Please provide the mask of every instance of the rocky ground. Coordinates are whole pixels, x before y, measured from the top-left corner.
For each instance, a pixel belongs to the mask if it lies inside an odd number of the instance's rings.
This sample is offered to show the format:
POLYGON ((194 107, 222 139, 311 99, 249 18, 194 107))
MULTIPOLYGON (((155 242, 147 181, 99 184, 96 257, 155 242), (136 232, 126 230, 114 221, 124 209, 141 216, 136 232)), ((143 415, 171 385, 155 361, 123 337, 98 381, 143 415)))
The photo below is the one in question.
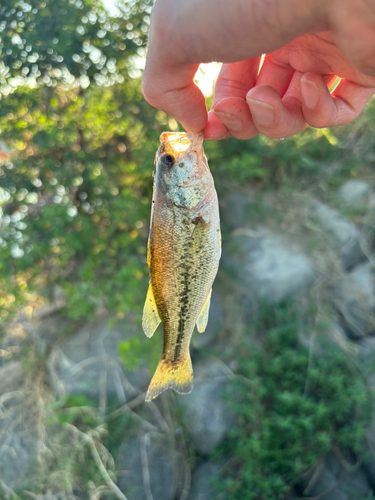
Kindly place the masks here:
MULTIPOLYGON (((208 500, 223 497, 212 488, 211 477, 220 476, 224 464, 212 458, 211 453, 223 440, 235 423, 235 417, 221 393, 236 373, 236 360, 223 362, 217 353, 228 353, 263 302, 275 304, 286 299, 311 301, 331 307, 331 336, 338 344, 354 346, 359 362, 375 350, 375 288, 372 251, 375 216, 375 193, 369 183, 352 179, 343 184, 328 203, 313 198, 307 193, 270 192, 263 195, 247 190, 223 196, 221 202, 223 229, 223 254, 219 276, 215 284, 208 327, 204 334, 195 333, 192 343, 195 384, 193 392, 186 397, 166 393, 154 403, 144 404, 144 394, 150 379, 150 370, 145 362, 135 370, 128 369, 120 359, 118 343, 142 334, 130 318, 108 321, 107 311, 97 310, 97 319, 89 324, 80 324, 64 317, 64 295, 56 288, 49 304, 36 311, 33 318, 21 316, 11 326, 2 346, 0 376, 0 489, 4 498, 13 498, 27 490, 37 500, 77 498, 126 498, 130 500, 208 500), (114 433, 113 459, 102 446, 106 430, 99 425, 82 434, 70 427, 73 417, 58 415, 63 424, 59 443, 56 437, 57 422, 47 421, 56 409, 56 401, 85 397, 95 405, 89 408, 114 433), (83 450, 85 445, 97 468, 100 486, 93 484, 92 491, 82 492, 74 484, 74 472, 66 480, 70 485, 59 492, 54 489, 63 466, 53 463, 56 453, 61 453, 67 463, 69 457, 62 450, 83 450), (122 416, 132 422, 130 433, 123 426, 117 434, 112 428, 122 416), (22 357, 30 348, 35 352, 31 367, 25 364, 22 357), (45 493, 38 493, 37 481, 43 481, 45 493)), ((375 411, 373 425, 368 429, 367 442, 370 459, 363 463, 356 463, 332 450, 312 469, 296 480, 293 498, 323 498, 327 500, 366 500, 375 495, 375 411)), ((369 386, 375 388, 375 374, 366 374, 369 386)), ((309 345, 309 339, 301 335, 300 342, 309 345)))

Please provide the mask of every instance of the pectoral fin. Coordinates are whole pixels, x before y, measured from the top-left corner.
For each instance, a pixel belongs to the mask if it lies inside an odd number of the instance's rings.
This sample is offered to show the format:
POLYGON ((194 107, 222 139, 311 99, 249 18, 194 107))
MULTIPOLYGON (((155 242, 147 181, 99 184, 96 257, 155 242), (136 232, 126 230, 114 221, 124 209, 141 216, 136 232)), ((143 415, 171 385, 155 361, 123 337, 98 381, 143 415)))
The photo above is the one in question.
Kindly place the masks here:
POLYGON ((205 331, 208 321, 210 304, 212 289, 211 289, 207 297, 200 314, 196 323, 197 327, 199 333, 203 333, 205 331))
POLYGON ((161 321, 158 312, 153 293, 152 288, 150 283, 148 290, 143 312, 142 324, 144 332, 147 337, 151 337, 160 323, 161 321))

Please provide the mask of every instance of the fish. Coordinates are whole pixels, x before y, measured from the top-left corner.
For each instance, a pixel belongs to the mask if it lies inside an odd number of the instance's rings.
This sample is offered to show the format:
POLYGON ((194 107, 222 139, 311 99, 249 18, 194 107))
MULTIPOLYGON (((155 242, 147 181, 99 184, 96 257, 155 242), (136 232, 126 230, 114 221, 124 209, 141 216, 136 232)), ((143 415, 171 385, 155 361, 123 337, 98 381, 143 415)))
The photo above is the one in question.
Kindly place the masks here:
POLYGON ((150 280, 143 312, 142 326, 147 337, 151 337, 161 322, 163 326, 163 352, 146 394, 146 401, 150 401, 166 390, 171 389, 180 394, 189 394, 193 388, 193 372, 190 354, 190 342, 196 324, 198 332, 204 332, 208 321, 212 286, 217 273, 221 254, 221 237, 218 199, 213 180, 203 148, 203 133, 197 134, 178 132, 163 132, 160 137, 160 145, 156 153, 150 228, 147 256, 150 280))

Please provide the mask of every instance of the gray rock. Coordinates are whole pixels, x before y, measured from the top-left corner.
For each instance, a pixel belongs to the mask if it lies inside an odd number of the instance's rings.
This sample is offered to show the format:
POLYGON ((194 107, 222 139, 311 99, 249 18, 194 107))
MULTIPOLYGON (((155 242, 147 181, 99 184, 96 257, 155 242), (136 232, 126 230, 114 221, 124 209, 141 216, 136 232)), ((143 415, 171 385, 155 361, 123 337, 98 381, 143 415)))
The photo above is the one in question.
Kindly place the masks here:
POLYGON ((178 491, 182 490, 182 480, 183 460, 181 455, 177 450, 172 438, 168 435, 151 432, 127 439, 120 448, 116 463, 119 489, 124 492, 128 500, 148 500, 147 490, 154 499, 174 500, 178 491))
POLYGON ((314 497, 322 494, 326 491, 328 492, 324 496, 324 500, 366 500, 371 492, 371 488, 365 471, 360 467, 356 467, 351 457, 345 456, 344 459, 348 465, 346 468, 338 458, 335 453, 331 452, 326 456, 324 461, 312 472, 310 471, 302 477, 299 486, 302 491, 304 497, 314 497))
POLYGON ((333 299, 336 306, 342 316, 342 324, 352 338, 360 338, 367 334, 375 331, 375 293, 374 278, 371 264, 367 262, 357 266, 335 286, 333 293, 333 299))
POLYGON ((279 237, 266 230, 255 231, 243 229, 233 233, 232 243, 238 247, 231 259, 231 263, 235 268, 238 277, 244 285, 250 298, 255 295, 258 299, 263 299, 272 304, 294 296, 307 290, 314 282, 316 275, 311 261, 302 253, 289 245, 279 237))
POLYGON ((364 206, 368 204, 372 191, 371 186, 369 183, 359 180, 349 180, 342 185, 339 189, 337 193, 342 203, 347 206, 353 208, 359 208, 364 206))
POLYGON ((87 324, 68 339, 60 343, 59 347, 53 350, 48 363, 49 370, 55 391, 61 394, 65 392, 83 394, 92 399, 99 400, 104 397, 116 398, 122 403, 136 395, 138 389, 143 390, 150 381, 149 367, 141 367, 134 371, 126 369, 121 362, 118 350, 119 343, 133 336, 136 331, 132 325, 123 321, 117 323, 113 326, 109 326, 108 319, 101 319, 94 323, 87 324))
POLYGON ((210 309, 209 314, 209 320, 205 332, 199 334, 196 330, 192 338, 192 344, 194 348, 199 349, 208 345, 213 341, 221 330, 223 325, 223 312, 219 297, 214 293, 212 293, 210 309))
POLYGON ((217 479, 220 474, 223 466, 213 461, 209 461, 199 468, 192 477, 192 483, 190 493, 189 500, 217 500, 221 499, 225 500, 224 496, 220 496, 220 495, 212 484, 212 480, 216 478, 217 479))
POLYGON ((7 487, 14 491, 22 489, 33 476, 32 468, 34 463, 37 444, 37 413, 27 406, 33 401, 24 392, 24 386, 25 380, 21 364, 17 362, 10 362, 0 369, 0 380, 2 404, 2 409, 0 417, 0 478, 7 487))
POLYGON ((207 454, 224 439, 227 433, 234 423, 234 416, 230 410, 227 402, 223 400, 222 395, 227 383, 226 375, 222 367, 218 362, 206 361, 204 365, 202 364, 195 366, 194 387, 192 393, 182 396, 178 396, 178 405, 181 410, 184 426, 198 452, 203 455, 207 454))
POLYGON ((352 267, 365 259, 365 256, 361 248, 364 243, 361 235, 356 226, 341 216, 336 211, 324 204, 316 201, 310 204, 309 210, 311 218, 323 229, 330 235, 341 257, 342 262, 345 269, 352 267))

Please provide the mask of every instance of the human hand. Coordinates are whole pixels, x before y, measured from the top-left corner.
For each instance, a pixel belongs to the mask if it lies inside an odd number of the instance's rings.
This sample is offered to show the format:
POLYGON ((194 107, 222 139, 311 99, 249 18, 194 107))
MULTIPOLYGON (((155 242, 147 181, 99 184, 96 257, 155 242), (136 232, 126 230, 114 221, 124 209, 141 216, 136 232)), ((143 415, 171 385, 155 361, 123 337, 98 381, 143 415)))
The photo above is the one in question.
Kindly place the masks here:
POLYGON ((249 139, 260 132, 269 137, 277 138, 288 137, 302 130, 309 124, 317 128, 344 125, 355 119, 375 92, 375 4, 362 0, 341 0, 338 6, 335 1, 309 0, 302 2, 295 0, 237 0, 229 2, 214 0, 158 0, 155 5, 150 30, 149 49, 143 81, 144 96, 149 103, 173 116, 188 130, 195 132, 204 129, 206 139, 218 139, 232 136, 242 139, 249 139), (224 63, 216 83, 213 105, 208 117, 203 96, 192 80, 200 63, 218 59, 224 63), (330 96, 328 89, 337 77, 342 79, 330 96), (259 74, 260 56, 263 52, 267 54, 259 74))

